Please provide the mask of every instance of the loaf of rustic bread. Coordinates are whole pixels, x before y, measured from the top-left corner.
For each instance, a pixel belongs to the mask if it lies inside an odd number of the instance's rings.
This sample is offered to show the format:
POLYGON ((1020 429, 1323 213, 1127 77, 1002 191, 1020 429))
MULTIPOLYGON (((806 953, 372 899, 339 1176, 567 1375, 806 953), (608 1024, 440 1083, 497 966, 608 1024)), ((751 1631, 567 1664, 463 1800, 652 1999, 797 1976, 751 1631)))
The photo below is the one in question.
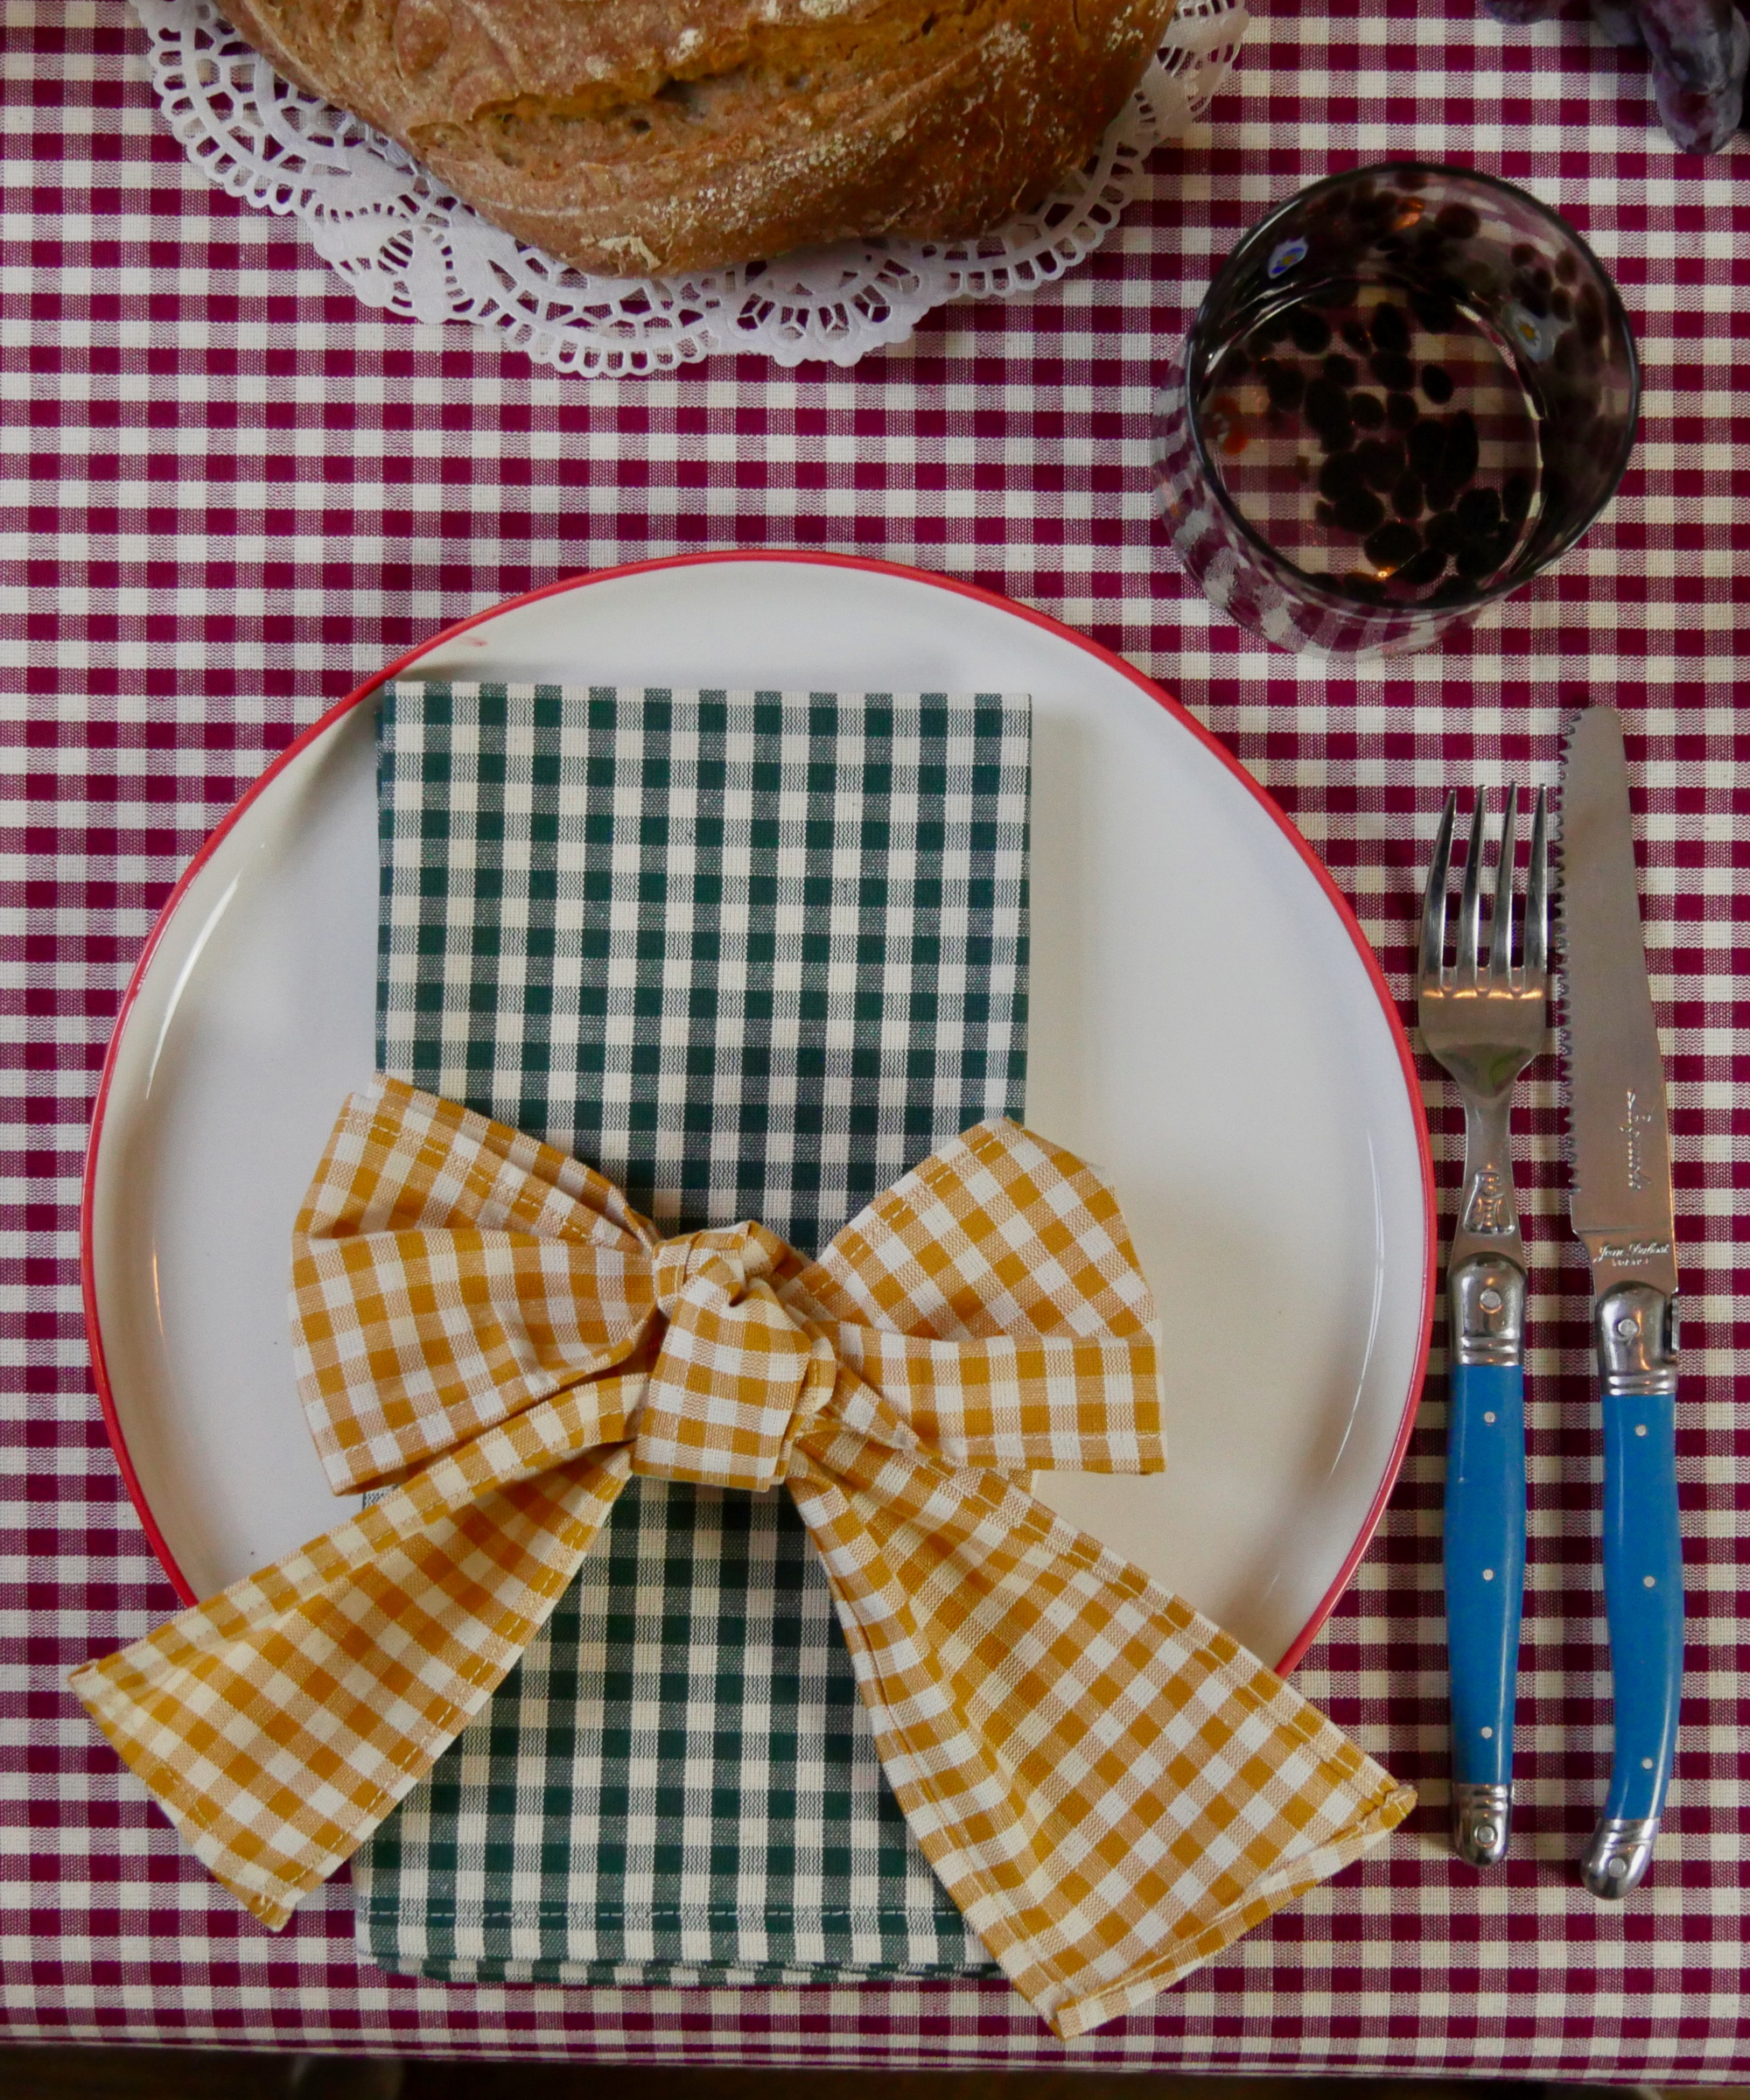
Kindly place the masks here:
POLYGON ((852 235, 960 236, 986 231, 1045 197, 1057 177, 1090 152, 1155 51, 1174 0, 221 0, 233 24, 288 76, 398 139, 457 194, 522 239, 596 273, 626 276, 718 266, 852 235))

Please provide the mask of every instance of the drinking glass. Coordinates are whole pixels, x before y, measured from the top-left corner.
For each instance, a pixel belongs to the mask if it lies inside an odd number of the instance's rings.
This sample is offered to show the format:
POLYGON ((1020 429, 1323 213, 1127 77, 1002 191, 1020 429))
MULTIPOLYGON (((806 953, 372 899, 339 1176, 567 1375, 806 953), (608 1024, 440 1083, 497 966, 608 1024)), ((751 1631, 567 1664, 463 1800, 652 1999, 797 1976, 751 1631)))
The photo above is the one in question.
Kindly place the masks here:
POLYGON ((1617 488, 1634 439, 1640 383, 1633 337, 1615 287, 1585 243, 1559 217, 1513 185, 1466 170, 1401 162, 1334 175, 1296 194, 1244 237, 1213 281, 1155 404, 1156 500, 1180 563, 1212 603, 1279 647, 1369 655, 1416 650, 1529 580, 1578 540, 1617 488))

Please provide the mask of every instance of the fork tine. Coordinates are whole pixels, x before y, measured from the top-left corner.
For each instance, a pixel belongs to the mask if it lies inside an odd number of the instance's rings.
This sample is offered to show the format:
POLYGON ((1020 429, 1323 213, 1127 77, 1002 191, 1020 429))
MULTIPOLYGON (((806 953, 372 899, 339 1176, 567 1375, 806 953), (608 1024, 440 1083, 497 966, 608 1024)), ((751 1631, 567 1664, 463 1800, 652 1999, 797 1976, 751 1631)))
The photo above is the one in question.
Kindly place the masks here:
POLYGON ((1527 990, 1543 990, 1547 974, 1549 926, 1549 896, 1546 825, 1546 791, 1540 788, 1536 801, 1531 835, 1522 946, 1522 973, 1527 990))
POLYGON ((1474 813, 1461 893, 1454 975, 1459 984, 1474 986, 1477 983, 1480 924, 1480 879, 1487 794, 1480 789, 1474 813))
POLYGON ((1423 984, 1437 987, 1442 983, 1446 921, 1446 897, 1456 803, 1456 793, 1449 791, 1437 832, 1424 892, 1420 976, 1423 984))
POLYGON ((1488 973, 1492 980, 1506 983, 1510 970, 1512 920, 1513 916, 1518 792, 1516 785, 1508 788, 1499 851, 1491 918, 1491 936, 1488 973))

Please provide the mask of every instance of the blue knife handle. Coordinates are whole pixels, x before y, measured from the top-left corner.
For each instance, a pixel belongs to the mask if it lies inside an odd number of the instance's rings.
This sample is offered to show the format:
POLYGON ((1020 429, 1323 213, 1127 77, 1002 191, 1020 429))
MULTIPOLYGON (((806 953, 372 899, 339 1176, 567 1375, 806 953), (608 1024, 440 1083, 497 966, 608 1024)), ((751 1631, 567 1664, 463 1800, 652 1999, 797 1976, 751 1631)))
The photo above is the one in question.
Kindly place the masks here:
POLYGON ((1609 1820, 1659 1817, 1676 1752, 1683 1669, 1684 1602, 1675 1451, 1675 1402, 1672 1394, 1606 1395, 1602 1399, 1605 1451, 1603 1568, 1613 1678, 1614 1742, 1612 1777, 1603 1816, 1609 1820))
POLYGON ((1622 1279, 1599 1292, 1593 1309, 1605 1444, 1603 1563, 1612 1664, 1614 1737, 1612 1778, 1605 1810, 1581 1862, 1581 1881, 1596 1897, 1620 1900, 1639 1885, 1650 1862, 1675 1753, 1681 1694, 1684 1606, 1675 1450, 1675 1404, 1677 1382, 1675 1300, 1651 1284, 1622 1279))
POLYGON ((1510 1785, 1525 1551, 1525 1458, 1522 1366, 1454 1364, 1449 1373, 1449 1417, 1445 1515, 1445 1567, 1449 1653, 1452 1780, 1457 1785, 1510 1785))

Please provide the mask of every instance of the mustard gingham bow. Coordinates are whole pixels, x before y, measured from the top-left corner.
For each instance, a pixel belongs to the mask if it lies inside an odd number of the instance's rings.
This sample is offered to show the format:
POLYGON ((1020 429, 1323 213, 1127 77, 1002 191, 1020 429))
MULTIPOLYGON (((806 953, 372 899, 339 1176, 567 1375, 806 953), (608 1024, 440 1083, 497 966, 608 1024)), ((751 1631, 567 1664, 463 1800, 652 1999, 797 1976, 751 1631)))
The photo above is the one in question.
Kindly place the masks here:
POLYGON ((787 1485, 822 1556, 883 1765, 924 1853, 991 1954, 1060 2034, 1074 2035, 1138 2005, 1385 1836, 1414 1799, 1232 1639, 1031 1497, 1018 1481, 1038 1468, 1144 1473, 1161 1466, 1155 1311, 1113 1193, 1082 1163, 1006 1121, 979 1124, 906 1176, 807 1263, 756 1223, 664 1240, 611 1183, 573 1158, 453 1104, 382 1079, 344 1110, 295 1230, 292 1300, 301 1396, 336 1491, 400 1482, 351 1522, 73 1676, 80 1698, 212 1872, 270 1927, 354 1852, 479 1711, 547 1618, 632 1473, 753 1489, 787 1485))

